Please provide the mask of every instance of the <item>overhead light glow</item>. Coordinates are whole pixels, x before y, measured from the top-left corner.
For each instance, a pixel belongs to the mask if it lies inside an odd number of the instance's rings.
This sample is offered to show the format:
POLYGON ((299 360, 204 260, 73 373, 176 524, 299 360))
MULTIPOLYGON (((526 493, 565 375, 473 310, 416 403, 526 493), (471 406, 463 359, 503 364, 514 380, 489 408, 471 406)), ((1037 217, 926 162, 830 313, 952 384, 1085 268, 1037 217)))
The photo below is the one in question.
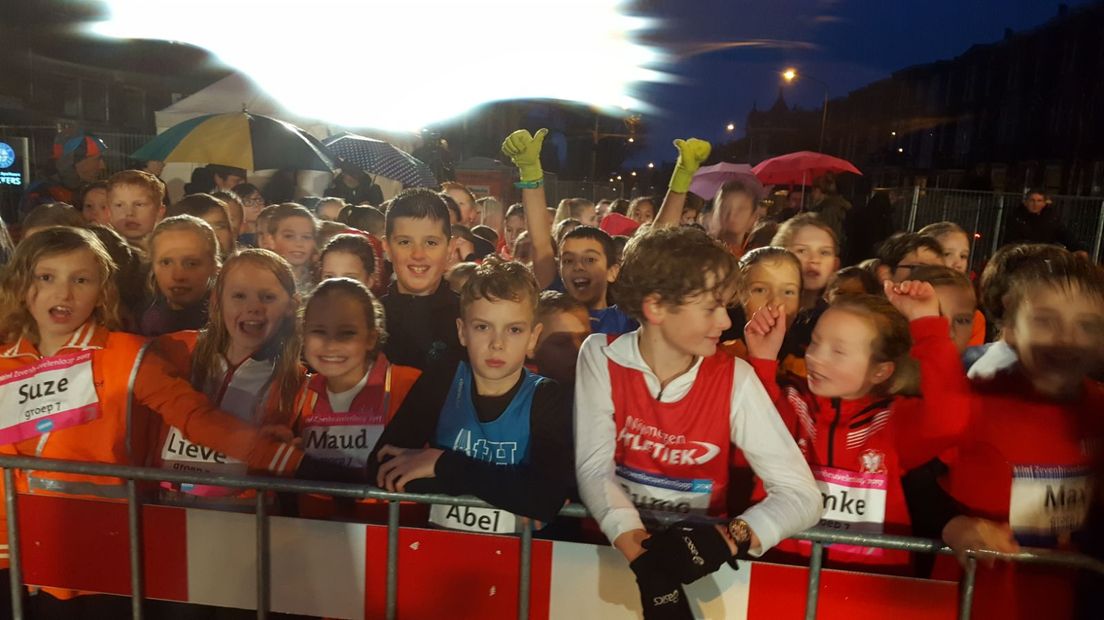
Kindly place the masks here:
POLYGON ((411 131, 451 118, 488 102, 524 99, 550 99, 578 102, 611 111, 653 109, 633 95, 637 84, 669 80, 657 67, 667 58, 662 52, 641 42, 642 32, 656 28, 657 21, 628 14, 629 0, 482 0, 476 4, 435 0, 313 0, 309 2, 258 0, 158 0, 156 20, 150 18, 150 4, 142 0, 105 0, 108 17, 87 27, 95 34, 122 39, 153 39, 186 43, 208 50, 226 64, 245 75, 293 114, 337 125, 411 131), (508 53, 485 46, 473 31, 502 34, 512 41, 508 53), (569 32, 572 40, 586 43, 549 44, 544 37, 569 32))

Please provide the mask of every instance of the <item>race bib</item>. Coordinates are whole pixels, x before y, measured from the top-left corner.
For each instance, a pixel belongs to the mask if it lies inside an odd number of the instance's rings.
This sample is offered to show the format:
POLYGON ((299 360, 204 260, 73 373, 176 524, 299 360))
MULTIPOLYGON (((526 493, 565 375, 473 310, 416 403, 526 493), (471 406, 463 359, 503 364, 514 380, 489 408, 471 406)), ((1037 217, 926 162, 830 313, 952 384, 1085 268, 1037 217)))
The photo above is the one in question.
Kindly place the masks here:
POLYGON ((46 433, 82 424, 101 417, 101 409, 95 389, 92 368, 92 351, 85 351, 76 354, 51 357, 19 369, 0 374, 0 444, 11 444, 46 433))
POLYGON ((303 450, 312 457, 347 467, 362 468, 367 464, 369 455, 383 432, 383 425, 351 424, 353 425, 327 424, 325 420, 319 420, 319 416, 313 416, 303 432, 303 450))
POLYGON ((616 476, 619 484, 637 507, 641 509, 689 514, 704 514, 708 511, 713 490, 713 479, 690 479, 672 478, 619 465, 616 470, 616 476))
MULTIPOLYGON (((834 468, 811 466, 811 470, 822 496, 823 514, 818 526, 850 532, 881 534, 884 527, 888 481, 885 473, 856 472, 834 468)), ((842 552, 873 556, 883 555, 884 549, 847 545, 832 545, 832 549, 842 552)))
POLYGON ((445 528, 480 533, 512 534, 518 531, 517 518, 514 514, 504 510, 498 509, 458 506, 432 505, 430 509, 429 521, 434 524, 445 528))
POLYGON ((191 442, 176 427, 170 427, 167 437, 162 449, 161 458, 167 468, 178 471, 244 475, 247 469, 245 463, 230 457, 214 449, 191 442))
POLYGON ((1068 544, 1072 535, 1082 528, 1088 511, 1093 481, 1088 468, 1037 466, 1015 466, 1013 470, 1009 512, 1009 523, 1018 541, 1023 545, 1053 547, 1068 544))

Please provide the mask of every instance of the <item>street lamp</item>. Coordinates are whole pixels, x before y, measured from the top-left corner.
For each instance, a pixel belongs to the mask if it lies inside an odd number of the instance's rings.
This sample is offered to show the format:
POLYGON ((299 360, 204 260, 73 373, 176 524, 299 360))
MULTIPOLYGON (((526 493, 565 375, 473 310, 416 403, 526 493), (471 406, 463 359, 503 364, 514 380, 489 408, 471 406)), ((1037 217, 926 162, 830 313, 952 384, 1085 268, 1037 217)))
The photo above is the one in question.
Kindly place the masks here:
POLYGON ((647 166, 647 167, 651 169, 655 167, 655 165, 653 162, 649 162, 647 166))
POLYGON ((631 172, 631 176, 635 177, 636 175, 637 177, 637 173, 635 170, 631 172))
POLYGON ((829 88, 827 84, 821 80, 811 76, 803 74, 799 75, 796 69, 791 67, 783 71, 781 75, 788 84, 791 84, 800 77, 820 84, 824 89, 824 96, 822 110, 822 119, 819 143, 818 144, 818 151, 822 151, 823 147, 828 107, 829 95, 829 88))
POLYGON ((736 129, 734 123, 728 123, 725 128, 727 132, 732 132, 736 129))

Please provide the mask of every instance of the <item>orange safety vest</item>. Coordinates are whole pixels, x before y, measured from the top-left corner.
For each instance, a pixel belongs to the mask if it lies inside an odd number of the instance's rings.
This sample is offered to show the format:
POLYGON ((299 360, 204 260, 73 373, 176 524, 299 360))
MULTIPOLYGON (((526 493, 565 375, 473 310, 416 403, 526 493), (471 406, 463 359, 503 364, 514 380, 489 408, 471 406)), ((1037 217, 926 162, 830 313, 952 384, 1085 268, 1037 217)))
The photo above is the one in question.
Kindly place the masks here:
MULTIPOLYGON (((306 395, 305 385, 301 385, 292 411, 281 411, 279 391, 273 389, 269 383, 265 383, 265 387, 257 393, 253 405, 254 419, 245 422, 255 427, 270 426, 281 426, 290 429, 306 395)), ((155 436, 154 450, 151 454, 153 465, 163 468, 187 470, 191 468, 188 457, 175 459, 164 456, 175 446, 187 445, 188 450, 210 452, 208 460, 225 460, 225 451, 212 450, 207 446, 188 443, 180 437, 180 430, 166 424, 159 424, 155 436)), ((163 335, 153 340, 153 348, 169 362, 180 376, 192 377, 192 361, 199 334, 197 330, 186 330, 163 335)), ((255 491, 205 485, 182 485, 174 483, 161 483, 164 490, 162 500, 172 504, 181 499, 189 502, 193 499, 182 495, 197 498, 212 498, 234 507, 255 496, 255 491)), ((220 464, 208 464, 220 473, 245 475, 247 463, 232 462, 220 464)), ((232 382, 234 369, 229 369, 226 374, 223 387, 232 382)), ((215 406, 226 407, 226 401, 214 402, 217 396, 208 394, 215 406)), ((207 471, 208 466, 201 462, 195 466, 197 471, 207 471)), ((300 366, 300 378, 305 380, 306 370, 300 366)), ((272 374, 265 373, 270 381, 272 374)), ((251 501, 246 504, 252 506, 251 501)))
MULTIPOLYGON (((147 351, 147 339, 88 323, 80 328, 54 356, 45 359, 25 337, 0 352, 0 381, 10 373, 39 363, 77 354, 90 353, 90 369, 94 386, 95 413, 78 424, 58 428, 11 443, 0 445, 0 454, 87 461, 111 464, 144 464, 147 458, 150 412, 155 412, 168 423, 182 429, 193 440, 214 447, 248 463, 250 471, 289 476, 297 469, 303 455, 298 448, 262 435, 245 423, 211 406, 206 397, 172 372, 168 365, 157 353, 147 351)), ((125 485, 118 479, 99 476, 23 470, 15 478, 20 493, 106 498, 117 502, 125 497, 125 485)), ((0 505, 0 538, 4 545, 0 568, 8 567, 6 515, 0 505)))

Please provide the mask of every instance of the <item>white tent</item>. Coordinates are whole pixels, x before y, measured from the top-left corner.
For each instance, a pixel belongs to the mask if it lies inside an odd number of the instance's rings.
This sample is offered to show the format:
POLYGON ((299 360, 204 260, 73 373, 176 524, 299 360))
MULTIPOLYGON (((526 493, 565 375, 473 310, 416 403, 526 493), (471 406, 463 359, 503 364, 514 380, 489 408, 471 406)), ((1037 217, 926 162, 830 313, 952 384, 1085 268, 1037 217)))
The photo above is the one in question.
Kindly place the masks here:
MULTIPOLYGON (((247 77, 238 73, 232 73, 226 77, 161 110, 155 112, 155 123, 158 134, 185 120, 208 114, 234 112, 243 110, 280 119, 295 124, 320 139, 346 131, 368 137, 386 141, 407 152, 412 152, 421 140, 414 133, 395 133, 369 129, 340 127, 289 112, 247 77)), ((163 175, 172 197, 178 199, 196 164, 168 164, 163 175)), ((330 180, 330 174, 315 172, 304 172, 300 174, 299 185, 301 195, 320 195, 330 180)), ((268 174, 250 174, 250 181, 262 186, 267 182, 268 174)), ((333 92, 324 96, 334 96, 333 92)))

